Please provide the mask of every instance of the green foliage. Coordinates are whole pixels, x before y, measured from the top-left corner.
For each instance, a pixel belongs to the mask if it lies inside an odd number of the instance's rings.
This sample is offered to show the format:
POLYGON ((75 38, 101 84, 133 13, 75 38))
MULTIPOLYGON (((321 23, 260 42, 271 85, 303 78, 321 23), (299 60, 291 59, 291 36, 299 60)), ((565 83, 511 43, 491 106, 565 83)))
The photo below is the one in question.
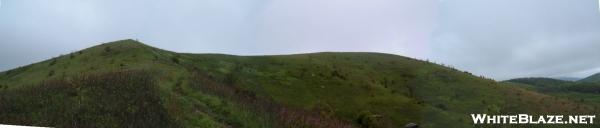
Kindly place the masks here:
POLYGON ((54 72, 56 71, 52 70, 48 72, 48 76, 50 77, 54 75, 56 73, 54 72))
POLYGON ((531 85, 542 87, 559 86, 573 83, 574 82, 560 80, 556 79, 548 78, 519 78, 515 79, 508 80, 508 82, 510 82, 521 83, 531 85))
POLYGON ((112 51, 112 48, 110 46, 106 46, 104 49, 105 53, 106 51, 107 53, 112 51))
POLYGON ((580 80, 577 82, 583 82, 596 83, 600 83, 600 73, 595 74, 593 75, 580 80))
POLYGON ((180 62, 180 56, 178 55, 171 57, 171 61, 174 63, 179 64, 180 62))
POLYGON ((55 57, 53 60, 52 58, 49 64, 49 66, 52 66, 56 64, 57 60, 55 57))
POLYGON ((365 128, 371 128, 378 127, 376 122, 378 117, 379 119, 380 117, 380 115, 374 115, 373 113, 366 111, 362 112, 361 112, 356 119, 356 123, 360 125, 360 127, 365 128))
POLYGON ((583 82, 585 83, 579 83, 568 86, 565 87, 565 90, 584 93, 589 93, 600 94, 600 83, 589 83, 583 82))
POLYGON ((575 82, 563 81, 550 79, 546 78, 542 79, 538 78, 537 79, 531 78, 523 78, 519 79, 506 81, 513 83, 518 83, 518 87, 520 87, 532 90, 549 95, 556 96, 555 98, 562 98, 567 99, 581 103, 594 106, 596 109, 600 104, 600 83, 590 82, 580 82, 582 81, 575 82))
POLYGON ((19 67, 15 69, 13 69, 6 71, 5 75, 7 76, 11 76, 25 72, 31 67, 29 66, 21 66, 23 67, 19 67))
POLYGON ((535 89, 537 91, 545 93, 571 92, 588 93, 599 93, 600 95, 600 83, 588 82, 572 82, 554 79, 546 78, 518 78, 520 79, 515 79, 509 80, 506 82, 522 83, 520 84, 532 85, 535 89))
POLYGON ((334 110, 332 115, 343 120, 354 122, 357 126, 364 126, 357 121, 358 112, 367 111, 382 117, 369 124, 374 126, 385 127, 402 126, 411 122, 415 122, 431 127, 469 127, 468 113, 494 112, 503 114, 524 112, 531 113, 560 113, 576 111, 575 107, 570 107, 571 102, 548 109, 539 109, 536 104, 550 104, 563 102, 556 100, 538 100, 545 96, 529 91, 473 76, 467 73, 449 68, 408 58, 385 54, 365 53, 317 53, 309 54, 277 56, 243 57, 220 55, 196 55, 189 57, 193 66, 187 69, 200 69, 211 74, 216 79, 222 79, 222 83, 227 83, 252 92, 261 97, 265 97, 296 108, 304 108, 310 110, 317 109, 318 104, 326 104, 334 110), (459 123, 455 120, 464 120, 459 123), (423 115, 427 115, 426 119, 423 115))
POLYGON ((140 127, 168 127, 174 125, 167 116, 165 110, 161 105, 160 98, 157 91, 156 85, 152 77, 143 72, 127 71, 123 71, 98 75, 78 76, 74 81, 51 81, 45 82, 40 85, 1 92, 0 100, 0 123, 5 124, 13 124, 42 126, 65 127, 129 127, 133 126, 140 127))

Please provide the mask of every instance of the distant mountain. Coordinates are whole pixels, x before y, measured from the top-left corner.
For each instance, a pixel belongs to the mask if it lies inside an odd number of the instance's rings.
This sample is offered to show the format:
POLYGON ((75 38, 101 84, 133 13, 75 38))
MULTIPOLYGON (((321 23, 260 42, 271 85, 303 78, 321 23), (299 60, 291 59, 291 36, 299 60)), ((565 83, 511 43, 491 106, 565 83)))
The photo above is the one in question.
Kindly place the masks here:
POLYGON ((529 78, 519 78, 508 80, 506 81, 511 82, 526 84, 540 87, 544 87, 557 86, 569 84, 574 82, 562 80, 552 78, 536 77, 533 77, 529 78))
POLYGON ((572 82, 577 81, 578 81, 582 79, 583 78, 573 77, 556 77, 552 78, 555 79, 567 81, 574 81, 572 82))
POLYGON ((584 82, 576 81, 578 82, 569 81, 565 81, 556 79, 548 78, 517 78, 519 79, 514 79, 503 82, 511 83, 515 83, 514 85, 541 93, 552 95, 558 97, 570 99, 582 103, 588 104, 596 106, 600 106, 600 82, 588 82, 582 81, 584 82))
POLYGON ((582 79, 577 82, 588 82, 599 83, 600 81, 600 73, 599 73, 592 75, 588 77, 582 79))
MULTIPOLYGON (((258 56, 241 56, 217 54, 185 54, 158 49, 134 40, 122 40, 100 45, 0 73, 0 124, 9 124, 60 127, 143 127, 258 128, 282 127, 305 128, 350 128, 354 127, 375 128, 398 128, 410 123, 415 123, 422 127, 431 128, 447 127, 454 128, 487 127, 473 124, 470 115, 474 113, 491 114, 595 114, 597 106, 577 99, 523 89, 515 83, 505 82, 500 83, 483 77, 474 76, 469 73, 429 62, 396 55, 377 53, 333 52, 286 55, 258 56)), ((548 79, 525 79, 516 81, 546 87, 570 82, 548 79)), ((533 125, 530 127, 567 127, 570 125, 533 125)), ((505 125, 504 127, 529 127, 526 125, 505 125)))

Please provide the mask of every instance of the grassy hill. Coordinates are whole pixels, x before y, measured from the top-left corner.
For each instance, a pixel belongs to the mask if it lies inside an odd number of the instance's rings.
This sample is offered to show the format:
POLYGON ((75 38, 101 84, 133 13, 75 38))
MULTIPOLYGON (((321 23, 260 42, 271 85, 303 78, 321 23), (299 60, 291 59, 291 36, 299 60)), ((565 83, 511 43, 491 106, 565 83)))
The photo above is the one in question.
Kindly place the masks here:
POLYGON ((525 84, 532 85, 538 87, 545 87, 560 86, 574 83, 575 82, 561 80, 557 79, 549 78, 543 78, 539 77, 541 78, 520 78, 508 80, 508 82, 522 83, 525 84))
POLYGON ((582 82, 578 81, 576 82, 559 80, 550 78, 518 78, 516 79, 512 79, 504 82, 507 83, 512 83, 513 85, 517 85, 517 87, 522 87, 534 91, 541 93, 558 97, 571 100, 572 101, 576 101, 580 103, 589 104, 593 106, 597 106, 600 105, 600 83, 588 82, 582 82))
MULTIPOLYGON (((26 66, 0 73, 0 123, 25 125, 67 127, 248 127, 252 128, 275 127, 318 127, 325 128, 348 127, 401 127, 409 123, 416 123, 424 127, 488 127, 472 125, 470 114, 476 113, 499 114, 596 114, 598 109, 592 104, 587 104, 514 86, 519 83, 497 82, 465 72, 420 60, 390 54, 372 53, 319 53, 266 56, 239 56, 216 54, 191 54, 177 53, 154 48, 133 40, 123 40, 100 45, 26 66)), ((564 127, 564 125, 534 125, 530 127, 564 127)), ((520 127, 515 125, 505 125, 504 127, 520 127)))
POLYGON ((572 81, 572 82, 581 80, 583 78, 573 77, 554 77, 554 79, 556 79, 566 81, 572 81))
POLYGON ((598 74, 595 74, 580 80, 577 82, 587 82, 596 83, 600 83, 600 73, 596 73, 598 74))

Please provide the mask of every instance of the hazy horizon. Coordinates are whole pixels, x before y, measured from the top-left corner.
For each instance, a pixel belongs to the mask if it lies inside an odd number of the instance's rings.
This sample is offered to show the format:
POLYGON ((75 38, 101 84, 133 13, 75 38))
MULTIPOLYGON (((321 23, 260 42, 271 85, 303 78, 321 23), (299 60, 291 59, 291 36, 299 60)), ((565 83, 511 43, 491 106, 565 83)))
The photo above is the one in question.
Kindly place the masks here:
POLYGON ((376 52, 393 54, 417 58, 447 65, 498 80, 522 77, 574 77, 581 78, 600 72, 600 25, 600 13, 597 0, 493 0, 486 1, 474 0, 381 0, 359 1, 329 0, 290 0, 284 1, 262 0, 249 1, 239 0, 208 0, 204 1, 184 0, 137 0, 127 1, 105 0, 101 1, 85 0, 1 0, 0 8, 0 72, 51 58, 102 43, 124 39, 135 39, 155 47, 177 52, 194 53, 216 53, 240 55, 269 55, 307 53, 332 51, 337 52, 376 52))

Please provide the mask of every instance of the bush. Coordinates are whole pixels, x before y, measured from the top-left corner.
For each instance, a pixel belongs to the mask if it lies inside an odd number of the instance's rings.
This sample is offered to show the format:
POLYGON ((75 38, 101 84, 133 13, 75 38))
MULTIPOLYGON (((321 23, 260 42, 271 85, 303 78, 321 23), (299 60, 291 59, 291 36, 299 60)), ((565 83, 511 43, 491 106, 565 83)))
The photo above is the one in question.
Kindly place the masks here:
POLYGON ((54 72, 56 71, 53 70, 49 71, 48 76, 50 77, 54 75, 56 73, 54 72))
POLYGON ((448 111, 448 107, 444 104, 440 104, 442 103, 435 105, 436 107, 442 110, 447 111, 448 111))
POLYGON ((362 112, 356 119, 356 123, 360 125, 361 127, 365 128, 369 128, 376 127, 376 116, 372 114, 369 112, 362 112))
POLYGON ((173 62, 177 64, 181 63, 180 62, 179 57, 179 55, 171 57, 172 62, 173 62))
POLYGON ((113 49, 109 46, 106 46, 104 49, 105 52, 111 52, 112 50, 113 49))

